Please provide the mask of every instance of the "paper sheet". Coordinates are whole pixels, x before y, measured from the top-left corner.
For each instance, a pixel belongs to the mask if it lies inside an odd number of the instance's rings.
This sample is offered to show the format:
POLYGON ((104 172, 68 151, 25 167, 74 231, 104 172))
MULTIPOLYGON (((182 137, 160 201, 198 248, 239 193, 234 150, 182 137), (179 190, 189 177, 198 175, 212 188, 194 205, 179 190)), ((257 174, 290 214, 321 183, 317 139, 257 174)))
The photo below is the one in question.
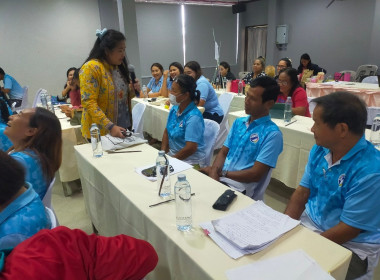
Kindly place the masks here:
POLYGON ((276 239, 283 234, 297 226, 301 222, 293 219, 288 216, 274 210, 261 201, 257 201, 250 206, 242 210, 224 217, 220 219, 211 221, 215 229, 215 230, 221 234, 241 249, 245 250, 258 248, 276 239))
MULTIPOLYGON (((171 165, 173 167, 174 171, 169 174, 171 175, 176 174, 191 168, 193 168, 193 166, 183 161, 179 160, 175 158, 169 158, 169 165, 171 165)), ((151 181, 157 181, 157 177, 146 177, 146 176, 142 174, 142 170, 149 168, 155 165, 153 162, 151 165, 149 165, 142 167, 136 168, 135 171, 142 176, 147 179, 151 181)))
POLYGON ((231 269, 226 271, 226 277, 230 280, 253 279, 255 275, 259 275, 259 279, 264 280, 276 280, 280 279, 285 280, 302 280, 306 279, 311 280, 333 280, 334 278, 326 272, 318 265, 314 259, 313 259, 302 250, 296 250, 280 256, 257 262, 237 268, 231 269))

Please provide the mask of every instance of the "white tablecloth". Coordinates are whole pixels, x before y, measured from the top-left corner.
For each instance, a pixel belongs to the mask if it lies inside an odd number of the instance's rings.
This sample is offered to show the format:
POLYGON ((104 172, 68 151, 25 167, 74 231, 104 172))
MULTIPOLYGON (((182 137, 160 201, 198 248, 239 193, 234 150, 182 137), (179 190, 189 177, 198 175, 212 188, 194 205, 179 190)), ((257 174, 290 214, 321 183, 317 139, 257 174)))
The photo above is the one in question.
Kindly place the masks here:
MULTIPOLYGON (((235 93, 232 93, 235 95, 231 102, 230 107, 230 111, 228 112, 233 112, 237 111, 244 110, 244 108, 245 96, 239 96, 235 93)), ((218 97, 226 91, 223 90, 216 90, 216 93, 218 97)))
MULTIPOLYGON (((111 236, 122 233, 146 240, 152 244, 158 253, 159 259, 158 267, 146 278, 153 279, 226 279, 225 272, 227 270, 298 249, 302 249, 319 263, 324 270, 331 272, 336 279, 344 279, 350 259, 351 253, 346 249, 318 235, 303 227, 299 226, 286 234, 262 252, 234 260, 226 254, 209 238, 204 234, 198 225, 202 222, 219 218, 227 214, 241 209, 250 205, 253 201, 240 193, 227 212, 214 210, 211 206, 227 187, 192 169, 184 171, 195 195, 192 199, 193 217, 193 230, 188 233, 179 232, 175 225, 175 202, 169 202, 149 209, 149 205, 160 201, 157 192, 156 182, 151 182, 134 172, 134 168, 153 164, 157 155, 157 150, 145 144, 129 148, 133 150, 142 150, 142 153, 108 154, 96 159, 92 157, 91 144, 75 146, 78 165, 86 206, 92 222, 102 235, 111 236)), ((172 187, 176 178, 172 176, 172 187)))
POLYGON ((82 137, 81 136, 80 125, 72 126, 69 121, 69 118, 65 116, 65 114, 61 112, 58 107, 55 111, 56 116, 59 118, 61 124, 62 134, 62 161, 61 166, 59 170, 60 179, 62 183, 73 181, 79 179, 79 175, 75 156, 74 147, 82 137))

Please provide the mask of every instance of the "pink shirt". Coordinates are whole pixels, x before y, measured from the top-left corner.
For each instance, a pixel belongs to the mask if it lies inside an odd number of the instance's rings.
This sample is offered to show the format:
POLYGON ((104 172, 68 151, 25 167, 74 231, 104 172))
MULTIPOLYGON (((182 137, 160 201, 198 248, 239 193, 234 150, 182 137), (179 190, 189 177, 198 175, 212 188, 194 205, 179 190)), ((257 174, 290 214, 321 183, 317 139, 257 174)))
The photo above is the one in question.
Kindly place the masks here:
MULTIPOLYGON (((299 88, 296 88, 292 96, 292 108, 302 107, 306 107, 306 111, 304 116, 309 117, 311 117, 309 109, 309 103, 308 103, 306 91, 301 87, 297 87, 299 88)), ((281 93, 278 97, 276 103, 285 103, 287 98, 288 97, 281 93)))
POLYGON ((76 89, 78 90, 71 90, 69 94, 72 106, 77 107, 81 106, 81 100, 80 89, 76 89))

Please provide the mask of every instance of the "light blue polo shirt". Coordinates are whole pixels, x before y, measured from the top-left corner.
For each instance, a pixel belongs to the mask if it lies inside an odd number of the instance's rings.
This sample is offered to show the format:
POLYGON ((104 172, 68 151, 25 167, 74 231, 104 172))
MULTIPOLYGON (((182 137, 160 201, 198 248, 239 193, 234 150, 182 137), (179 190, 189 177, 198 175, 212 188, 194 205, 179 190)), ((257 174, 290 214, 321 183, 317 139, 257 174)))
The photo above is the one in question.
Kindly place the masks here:
POLYGON ((169 155, 172 156, 178 152, 186 146, 186 142, 194 142, 198 144, 197 151, 183 161, 193 164, 198 164, 202 163, 205 157, 204 130, 205 129, 203 116, 195 104, 196 103, 191 102, 182 113, 179 117, 178 114, 179 106, 173 106, 169 114, 166 128, 168 133, 169 143, 169 155))
POLYGON ((32 236, 42 229, 51 228, 51 223, 45 211, 45 208, 37 193, 33 189, 29 183, 26 183, 27 190, 18 197, 2 211, 0 213, 0 251, 9 248, 13 248, 23 241, 32 236))
POLYGON ((163 82, 163 77, 162 75, 157 84, 155 79, 156 78, 152 77, 147 86, 147 88, 151 89, 151 91, 152 93, 159 92, 162 86, 163 82))
POLYGON ((10 89, 10 91, 8 94, 10 99, 22 99, 23 97, 24 90, 23 89, 15 79, 11 76, 5 73, 3 83, 4 81, 4 89, 10 89))
POLYGON ((320 230, 325 231, 335 226, 341 221, 353 227, 364 230, 356 237, 350 241, 380 244, 380 151, 376 150, 372 144, 364 139, 364 135, 349 152, 339 161, 331 166, 331 154, 329 150, 323 147, 315 145, 310 152, 309 159, 302 179, 300 185, 310 189, 310 195, 306 207, 306 212, 313 222, 318 226, 320 230))
POLYGON ((170 80, 170 76, 168 79, 167 77, 167 88, 170 92, 173 83, 174 82, 170 80))
POLYGON ((205 112, 212 113, 210 114, 216 113, 220 116, 224 116, 223 110, 219 103, 218 98, 216 94, 214 89, 207 79, 202 75, 196 82, 197 86, 197 88, 195 88, 201 92, 200 99, 206 100, 205 101, 205 106, 204 104, 205 112))
POLYGON ((258 161, 273 168, 275 167, 279 156, 283 149, 283 142, 282 133, 274 122, 272 122, 269 115, 268 115, 255 120, 248 126, 250 116, 239 118, 235 120, 226 140, 224 144, 229 150, 222 170, 234 171, 250 169, 256 161, 258 161))
POLYGON ((4 133, 4 131, 7 126, 5 123, 0 122, 0 150, 5 151, 6 151, 13 145, 11 141, 9 139, 4 133))
POLYGON ((39 158, 34 151, 28 149, 20 152, 14 152, 10 153, 10 157, 11 156, 18 161, 24 166, 25 170, 25 180, 30 183, 35 191, 39 196, 42 201, 47 191, 48 185, 46 181, 44 176, 39 158))

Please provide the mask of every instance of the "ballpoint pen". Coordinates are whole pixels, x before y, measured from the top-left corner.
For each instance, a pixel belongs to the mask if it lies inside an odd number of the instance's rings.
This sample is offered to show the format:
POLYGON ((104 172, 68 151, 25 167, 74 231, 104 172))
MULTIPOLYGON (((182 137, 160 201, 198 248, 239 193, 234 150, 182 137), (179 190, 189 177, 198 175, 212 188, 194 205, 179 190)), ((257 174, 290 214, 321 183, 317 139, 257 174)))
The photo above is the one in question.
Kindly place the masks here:
POLYGON ((295 120, 286 124, 285 125, 285 126, 289 126, 289 125, 294 123, 298 120, 295 120))

